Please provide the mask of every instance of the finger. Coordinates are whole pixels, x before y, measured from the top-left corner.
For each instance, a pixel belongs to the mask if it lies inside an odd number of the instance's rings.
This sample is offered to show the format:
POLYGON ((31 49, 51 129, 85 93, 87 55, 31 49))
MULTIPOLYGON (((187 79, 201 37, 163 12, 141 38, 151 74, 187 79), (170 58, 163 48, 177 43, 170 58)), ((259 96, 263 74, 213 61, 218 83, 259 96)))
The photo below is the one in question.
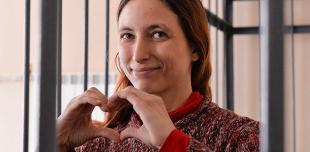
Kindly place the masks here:
POLYGON ((98 100, 102 100, 104 102, 106 101, 107 103, 107 98, 96 88, 94 87, 92 87, 86 91, 82 94, 73 98, 71 101, 71 102, 68 103, 67 107, 69 107, 74 104, 74 105, 78 105, 81 104, 86 103, 85 101, 81 101, 80 99, 85 96, 87 96, 98 100))
POLYGON ((95 106, 100 106, 105 104, 103 101, 93 97, 85 96, 82 96, 76 100, 80 100, 79 101, 75 103, 79 105, 82 104, 89 104, 95 106))
POLYGON ((101 91, 94 87, 92 87, 85 92, 85 93, 90 96, 100 99, 105 101, 109 100, 107 98, 101 91))
POLYGON ((124 106, 128 106, 131 104, 125 99, 123 99, 119 97, 118 96, 116 93, 114 94, 108 98, 108 102, 107 106, 109 109, 107 110, 112 110, 112 111, 122 107, 124 106))
POLYGON ((104 127, 104 122, 101 122, 96 120, 92 120, 92 123, 94 126, 99 128, 100 127, 104 127))
POLYGON ((72 100, 70 104, 69 103, 65 111, 69 111, 74 110, 79 108, 83 105, 89 104, 88 105, 89 109, 91 110, 96 106, 104 107, 103 106, 105 105, 103 101, 96 98, 91 97, 83 95, 79 95, 81 96, 76 97, 72 100))
POLYGON ((140 97, 142 94, 142 92, 131 86, 130 86, 126 88, 118 92, 117 91, 117 96, 122 99, 126 99, 129 102, 135 107, 136 103, 137 105, 138 103, 141 99, 140 97))
POLYGON ((149 137, 149 134, 147 130, 143 124, 140 128, 129 127, 124 130, 120 133, 120 139, 123 140, 127 138, 131 138, 130 137, 139 139, 140 140, 146 144, 151 145, 149 137))
MULTIPOLYGON (((121 98, 126 99, 133 107, 133 108, 138 115, 139 115, 143 122, 145 122, 150 115, 154 115, 149 111, 154 111, 154 108, 157 108, 152 105, 156 105, 156 104, 153 99, 155 96, 142 91, 135 88, 131 86, 128 87, 118 92, 117 93, 118 97, 121 98)), ((161 108, 165 108, 164 106, 161 108)), ((155 102, 157 100, 156 98, 155 102)))
POLYGON ((101 93, 97 88, 92 87, 92 88, 85 92, 85 95, 88 96, 100 99, 103 102, 101 106, 100 107, 102 111, 107 112, 116 110, 122 107, 123 106, 127 106, 129 104, 127 100, 125 99, 120 98, 115 94, 114 94, 108 98, 101 93))

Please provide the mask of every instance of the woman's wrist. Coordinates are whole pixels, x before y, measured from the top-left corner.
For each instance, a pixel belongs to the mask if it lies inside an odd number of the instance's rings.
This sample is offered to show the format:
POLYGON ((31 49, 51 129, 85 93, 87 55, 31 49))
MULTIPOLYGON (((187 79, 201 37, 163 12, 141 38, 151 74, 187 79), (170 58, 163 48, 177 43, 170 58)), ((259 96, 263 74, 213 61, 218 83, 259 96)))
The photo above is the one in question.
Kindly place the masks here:
POLYGON ((167 129, 166 133, 160 145, 157 145, 156 148, 159 149, 163 146, 167 139, 176 128, 174 126, 170 126, 169 129, 167 129))
POLYGON ((65 148, 66 150, 67 151, 68 151, 70 147, 68 146, 70 146, 69 141, 69 137, 70 133, 71 133, 69 128, 65 128, 61 129, 57 127, 57 136, 56 134, 57 139, 57 143, 60 151, 62 152, 64 151, 60 150, 65 148))
POLYGON ((60 152, 66 152, 70 151, 70 147, 68 143, 68 139, 67 141, 68 138, 63 136, 58 136, 57 140, 57 144, 60 152))

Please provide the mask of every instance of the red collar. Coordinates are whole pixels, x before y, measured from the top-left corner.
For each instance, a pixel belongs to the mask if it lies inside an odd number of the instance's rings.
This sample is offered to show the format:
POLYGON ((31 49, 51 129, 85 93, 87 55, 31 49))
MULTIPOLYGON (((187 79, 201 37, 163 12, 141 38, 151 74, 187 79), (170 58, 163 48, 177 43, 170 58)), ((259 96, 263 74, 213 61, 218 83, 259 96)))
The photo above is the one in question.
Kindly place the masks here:
POLYGON ((173 111, 169 112, 169 115, 173 122, 177 121, 183 117, 188 114, 198 106, 201 101, 204 97, 198 92, 193 92, 189 97, 185 103, 181 106, 173 111))

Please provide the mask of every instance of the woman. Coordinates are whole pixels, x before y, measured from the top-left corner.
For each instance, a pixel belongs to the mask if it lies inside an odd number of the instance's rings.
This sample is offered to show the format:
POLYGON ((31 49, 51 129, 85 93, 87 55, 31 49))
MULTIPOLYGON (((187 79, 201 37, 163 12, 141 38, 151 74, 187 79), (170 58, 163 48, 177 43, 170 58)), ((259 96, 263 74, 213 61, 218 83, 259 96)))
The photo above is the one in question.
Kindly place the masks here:
POLYGON ((259 151, 259 126, 257 122, 245 117, 241 117, 229 111, 220 108, 211 101, 211 90, 209 84, 211 73, 208 24, 200 0, 122 0, 119 6, 118 15, 119 44, 120 50, 117 60, 121 71, 117 86, 117 90, 109 99, 95 88, 91 88, 79 96, 73 99, 59 118, 57 122, 57 135, 59 146, 62 151, 74 150, 79 151, 163 151, 259 151), (91 113, 95 106, 100 107, 103 111, 108 113, 106 122, 102 123, 91 120, 91 113))

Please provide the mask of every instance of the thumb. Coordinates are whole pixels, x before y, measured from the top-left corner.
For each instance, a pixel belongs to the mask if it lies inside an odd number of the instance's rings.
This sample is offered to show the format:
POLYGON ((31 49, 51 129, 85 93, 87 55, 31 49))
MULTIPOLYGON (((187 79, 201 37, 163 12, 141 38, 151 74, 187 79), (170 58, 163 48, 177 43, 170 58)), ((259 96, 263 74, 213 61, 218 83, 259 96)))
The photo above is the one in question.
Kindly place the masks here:
POLYGON ((130 137, 136 138, 147 144, 150 144, 148 139, 147 138, 147 134, 148 134, 145 127, 143 125, 139 128, 135 128, 131 127, 127 128, 121 132, 120 137, 121 140, 123 140, 130 137))
POLYGON ((138 128, 128 127, 130 128, 127 128, 120 133, 120 139, 123 140, 130 137, 141 139, 139 138, 140 136, 138 134, 138 128))

